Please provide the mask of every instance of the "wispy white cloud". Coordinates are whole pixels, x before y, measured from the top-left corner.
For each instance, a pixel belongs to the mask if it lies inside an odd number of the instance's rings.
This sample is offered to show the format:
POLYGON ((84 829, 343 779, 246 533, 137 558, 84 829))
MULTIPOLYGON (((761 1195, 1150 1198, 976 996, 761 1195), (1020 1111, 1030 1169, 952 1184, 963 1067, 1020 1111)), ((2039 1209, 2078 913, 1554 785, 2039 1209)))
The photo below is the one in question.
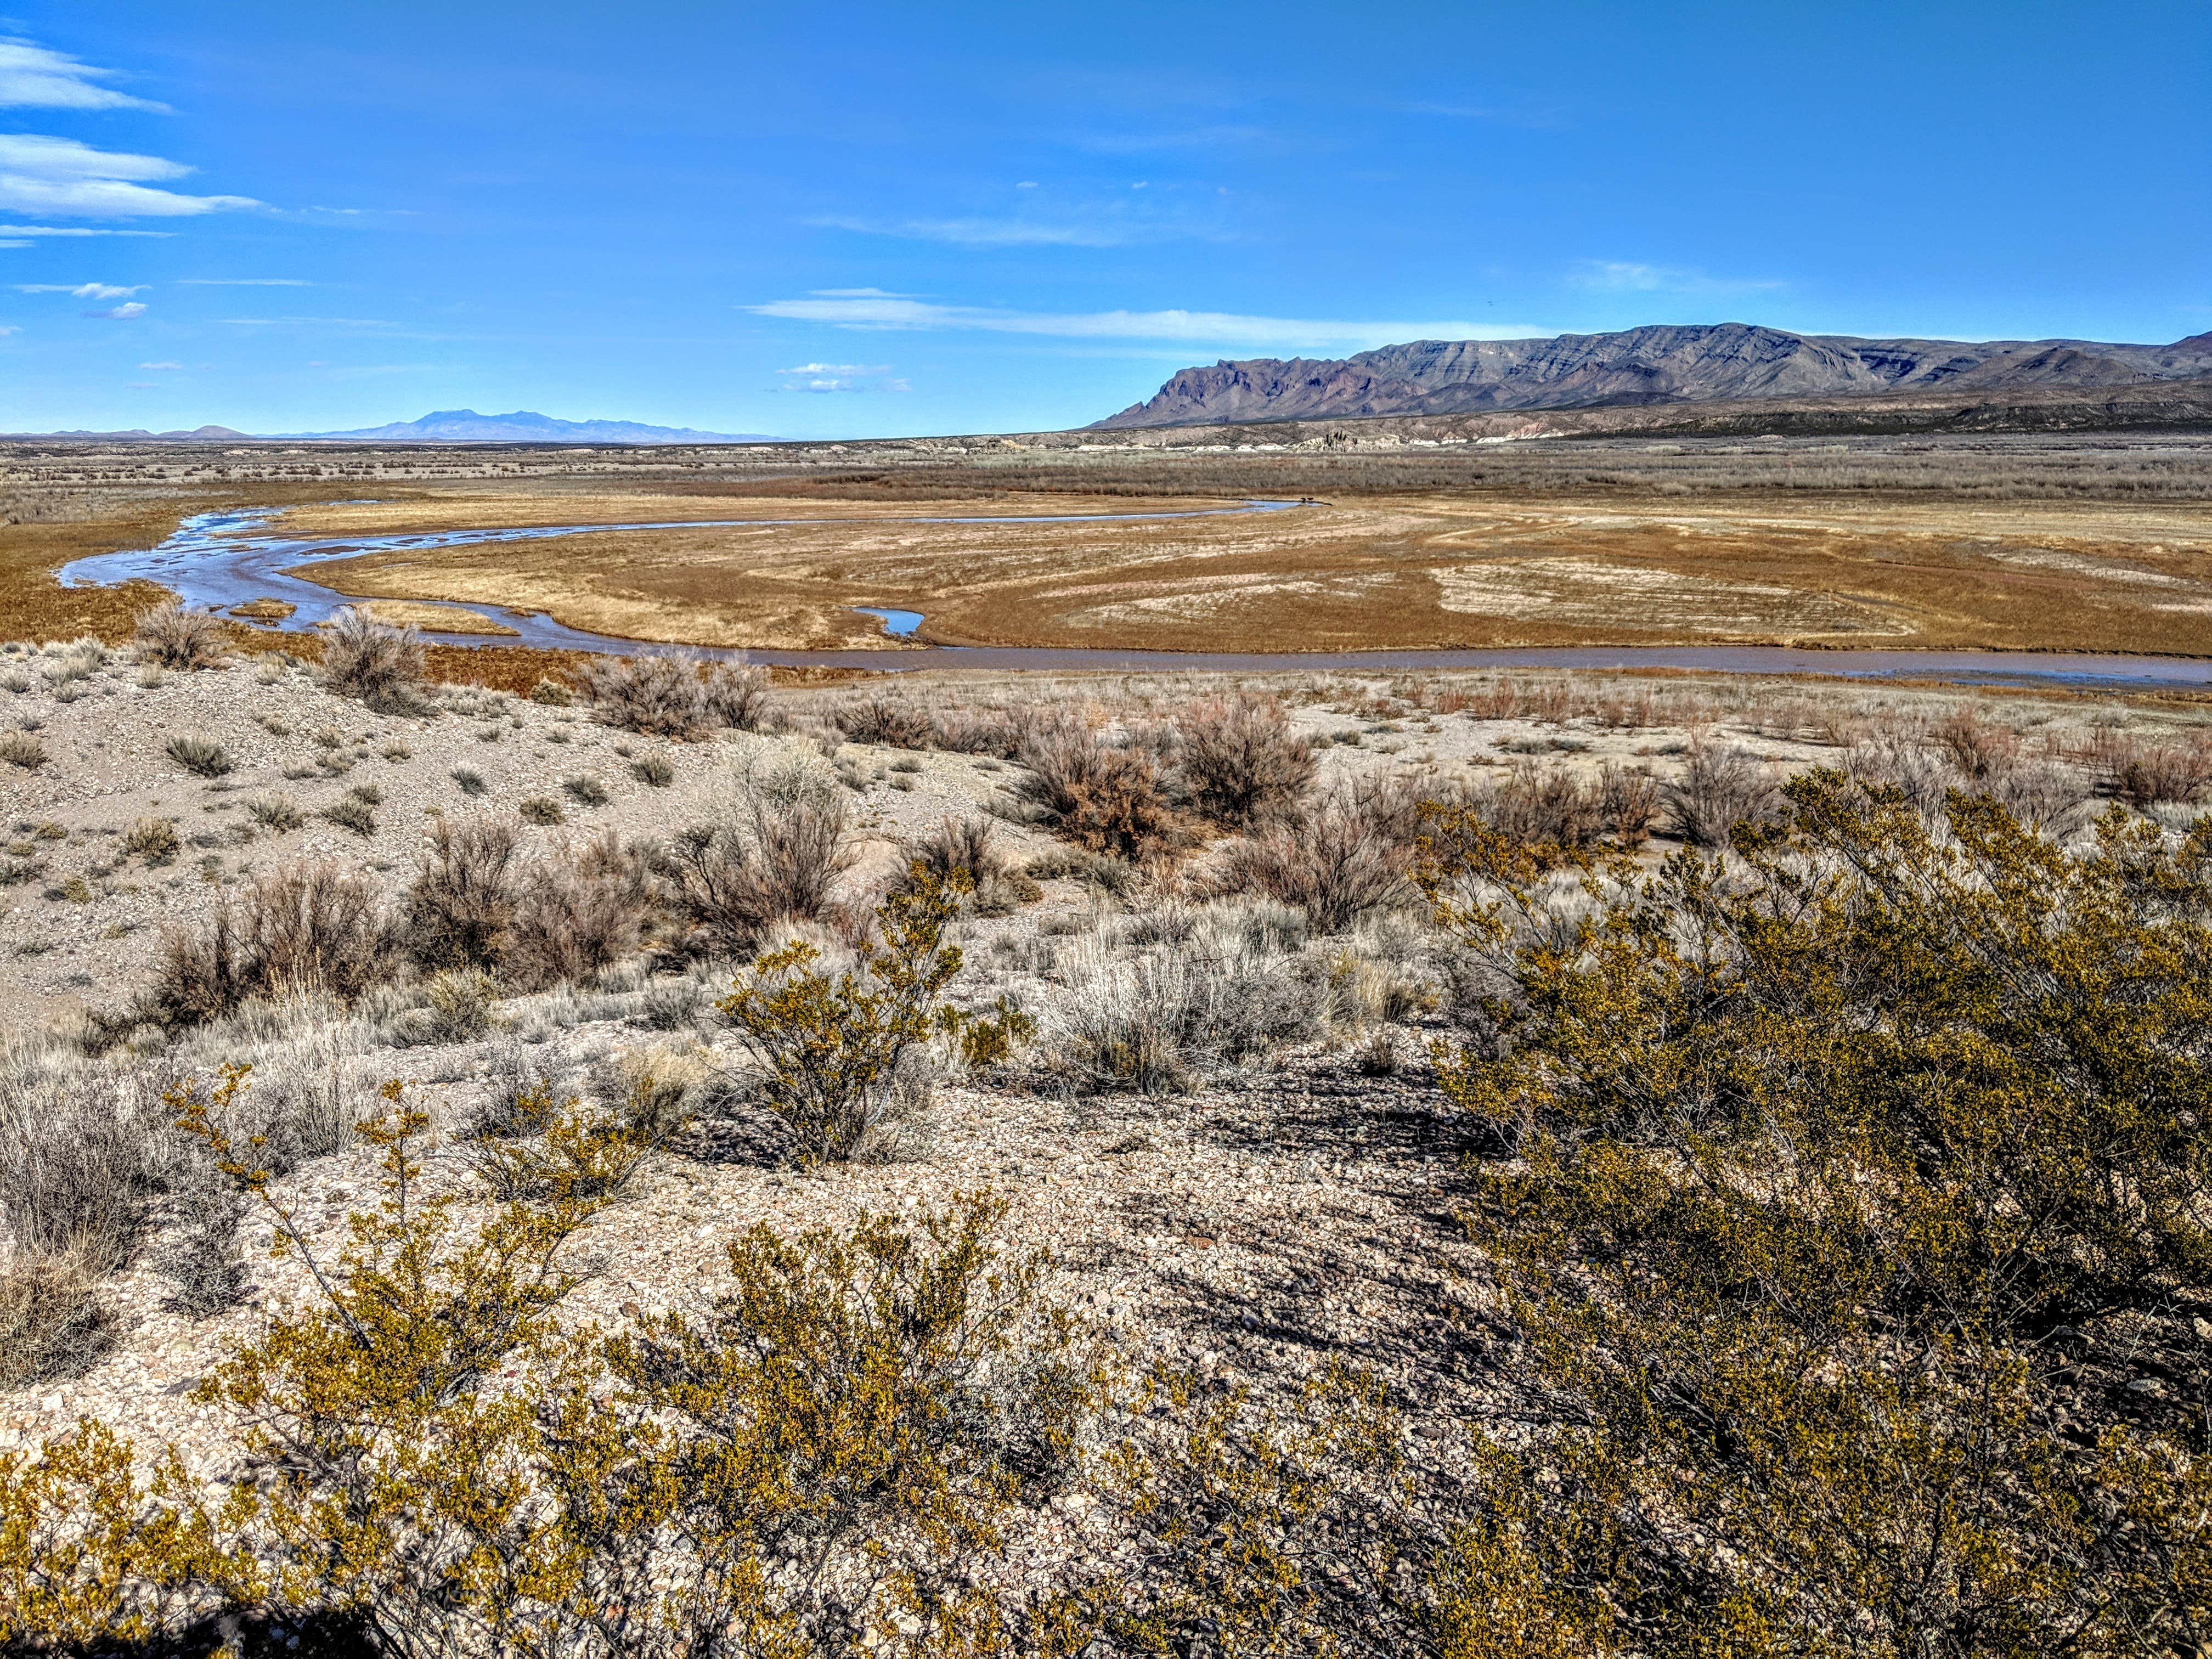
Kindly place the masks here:
POLYGON ((27 294, 66 294, 75 298, 94 300, 121 300, 144 290, 149 284, 124 286, 88 282, 76 284, 17 284, 15 290, 27 294))
POLYGON ((846 376, 884 374, 888 372, 889 365, 875 366, 812 362, 775 371, 778 374, 791 375, 825 374, 846 376))
POLYGON ((314 284, 303 279, 274 278, 178 278, 179 285, 259 287, 306 287, 314 284))
POLYGON ((1243 148, 1270 141, 1273 137, 1266 129, 1254 125, 1218 124, 1181 130, 1090 135, 1076 140, 1079 148, 1096 153, 1109 155, 1135 155, 1184 149, 1243 148))
POLYGON ((0 236, 33 238, 71 237, 106 237, 169 238, 175 233, 131 228, 77 227, 58 227, 40 225, 0 225, 0 236))
POLYGON ((153 187, 145 181, 174 179, 191 172, 191 168, 161 157, 98 150, 73 139, 26 134, 0 134, 0 210, 97 218, 184 216, 260 205, 251 198, 234 196, 194 196, 153 187))
POLYGON ((814 393, 906 392, 911 389, 905 380, 890 376, 890 365, 811 362, 775 371, 786 378, 781 391, 814 393))
POLYGON ((1182 310, 1047 313, 939 304, 902 297, 831 297, 824 295, 744 307, 752 314, 866 331, 980 331, 1073 338, 1141 339, 1243 346, 1340 348, 1378 345, 1420 339, 1516 338, 1555 332, 1538 327, 1455 320, 1419 321, 1307 319, 1182 310))
POLYGON ((1624 293, 1669 293, 1698 295, 1722 296, 1773 291, 1788 286, 1779 280, 1716 278, 1694 269, 1626 261, 1584 260, 1571 272, 1569 279, 1575 286, 1591 291, 1624 293))
POLYGON ((1115 193, 1067 198, 1029 180, 1017 185, 1009 211, 937 216, 822 215, 804 222, 812 226, 876 236, 974 247, 1016 246, 1112 247, 1194 240, 1224 240, 1233 233, 1224 221, 1224 192, 1153 189, 1150 180, 1138 179, 1115 193))
POLYGON ((144 303, 130 302, 103 310, 88 311, 82 314, 88 318, 110 320, 131 320, 143 315, 148 308, 144 303))
POLYGON ((137 366, 142 371, 181 371, 185 366, 179 362, 164 361, 143 362, 137 366))
POLYGON ((98 83, 116 77, 118 72, 87 64, 70 55, 47 49, 20 37, 0 37, 0 106, 82 109, 132 108, 164 112, 165 105, 129 95, 98 83))
POLYGON ((21 331, 18 325, 0 325, 0 337, 9 336, 21 331))

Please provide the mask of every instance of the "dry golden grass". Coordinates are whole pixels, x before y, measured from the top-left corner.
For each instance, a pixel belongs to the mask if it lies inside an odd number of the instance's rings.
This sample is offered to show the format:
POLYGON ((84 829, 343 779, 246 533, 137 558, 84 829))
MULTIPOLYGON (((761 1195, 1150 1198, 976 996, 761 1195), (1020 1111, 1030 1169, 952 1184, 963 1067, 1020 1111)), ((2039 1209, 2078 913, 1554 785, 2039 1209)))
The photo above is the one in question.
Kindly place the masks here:
MULTIPOLYGON (((629 637, 793 649, 890 644, 854 605, 893 605, 925 611, 932 642, 1233 650, 1736 642, 2203 653, 2212 631, 2212 509, 2198 503, 1987 502, 1899 498, 1626 499, 1616 489, 1593 499, 1481 500, 1462 494, 1363 497, 1280 514, 1032 525, 899 522, 912 506, 784 497, 617 496, 591 504, 608 518, 791 517, 827 522, 624 532, 538 542, 367 556, 307 572, 349 592, 506 604, 546 611, 568 625, 629 637)), ((452 498, 288 514, 287 526, 329 534, 487 524, 576 521, 577 498, 454 493, 452 498)), ((1212 501, 985 495, 927 503, 932 516, 1188 509, 1212 501)))

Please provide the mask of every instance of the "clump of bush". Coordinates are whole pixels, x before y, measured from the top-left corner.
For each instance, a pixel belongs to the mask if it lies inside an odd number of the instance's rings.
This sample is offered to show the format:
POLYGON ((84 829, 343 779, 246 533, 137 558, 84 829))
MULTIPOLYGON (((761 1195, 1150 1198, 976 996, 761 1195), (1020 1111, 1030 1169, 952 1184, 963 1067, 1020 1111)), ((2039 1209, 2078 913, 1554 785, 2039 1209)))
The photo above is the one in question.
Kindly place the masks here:
POLYGON ((670 904, 688 927, 684 945, 693 954, 724 957, 750 955, 770 928, 786 922, 811 921, 823 914, 835 876, 845 866, 846 807, 841 793, 811 773, 795 769, 750 778, 716 818, 689 826, 675 836, 656 861, 670 904))
POLYGON ((1170 803, 1158 757, 1145 746, 1112 744, 1077 720, 1067 720, 1042 726, 1023 740, 1018 757, 1024 770, 1014 784, 1016 798, 1029 804, 1056 832, 1081 848, 1134 860, 1172 849, 1183 840, 1183 830, 1170 803))
POLYGON ((519 805, 518 811, 525 822, 538 827, 556 827, 566 822, 566 811, 558 801, 550 797, 535 795, 525 798, 519 805))
POLYGON ((0 762, 27 770, 33 770, 46 764, 49 757, 43 743, 31 732, 12 730, 0 734, 0 762))
POLYGON ((757 665, 717 663, 702 672, 689 660, 662 655, 592 659, 580 671, 601 722, 644 734, 694 740, 719 726, 757 731, 767 710, 768 671, 757 665))
POLYGON ((274 833, 288 832, 303 827, 305 816, 295 803, 282 796, 266 795, 250 798, 246 803, 246 810, 257 824, 274 833))
POLYGON ((1175 767, 1193 809, 1210 821, 1243 830, 1287 817, 1312 780, 1316 764, 1312 744, 1292 732, 1287 714, 1277 699, 1243 692, 1200 702, 1181 712, 1175 724, 1175 767))
POLYGON ((1701 743, 1692 748, 1680 778, 1667 782, 1662 788, 1668 823, 1674 834, 1692 845, 1709 848, 1726 848, 1736 824, 1760 823, 1772 815, 1781 801, 1781 790, 1765 766, 1749 751, 1701 743))
POLYGON ((134 621, 134 640, 140 659, 170 670, 192 671, 211 668, 222 662, 229 643, 228 631, 219 618, 209 611, 187 610, 180 602, 172 601, 139 612, 134 621))
POLYGON ((379 827, 372 800, 359 793, 349 792, 318 813, 325 820, 364 838, 373 836, 379 827))
POLYGON ((1229 845, 1211 879, 1214 890, 1223 893, 1258 892, 1303 911, 1316 932, 1340 933, 1366 915, 1412 896, 1406 875, 1412 858, 1413 823, 1395 811, 1395 798, 1340 789, 1297 817, 1229 845))
POLYGON ((124 835, 121 846, 127 854, 142 858, 149 865, 163 864, 173 860, 181 848, 182 842, 172 820, 149 816, 137 820, 124 835))
POLYGON ((1742 1640, 1761 1651, 1811 1651, 1847 1626, 1865 1651, 2132 1650, 2195 1641, 2201 1610, 2204 1463, 2179 1409, 2122 1380, 2179 1355, 2177 1292, 2212 1285, 2212 1075, 2200 1034, 2212 997, 2212 830, 2169 843, 2154 826, 2110 814, 2081 857, 1961 791, 1934 829, 1902 791, 1819 771, 1790 782, 1779 823, 1736 832, 1735 865, 1684 856, 1650 878, 1591 881, 1592 913, 1546 921, 1542 862, 1493 831, 1461 824, 1437 916, 1498 973, 1487 1027, 1466 1050, 1438 1052, 1440 1081, 1502 1154, 1474 1178, 1465 1213, 1494 1261, 1534 1386, 1559 1404, 1558 1428, 1533 1443, 1480 1443, 1486 1495, 1443 1564, 1446 1650, 1480 1650, 1501 1607, 1556 1650, 1603 1650, 1628 1626, 1650 1651, 1742 1640))
POLYGON ((379 712, 410 712, 422 705, 420 684, 426 659, 424 644, 417 630, 380 623, 358 608, 346 605, 336 613, 325 634, 319 678, 325 687, 337 695, 357 698, 379 712))
POLYGON ((935 726, 930 714, 886 695, 877 694, 838 704, 830 719, 847 740, 860 744, 915 750, 934 747, 935 726))
POLYGON ((392 957, 369 885, 325 864, 295 868, 259 878, 240 900, 226 900, 204 931, 171 930, 166 934, 146 1004, 147 1016, 170 1028, 196 1025, 229 1013, 251 999, 313 992, 349 1002, 382 980, 392 957))
POLYGON ((947 816, 932 830, 904 845, 907 866, 893 881, 892 891, 907 891, 927 881, 957 886, 977 914, 994 916, 1009 915, 1018 905, 1035 902, 1042 893, 1033 878, 1017 868, 999 845, 989 822, 979 817, 956 818, 947 816))
POLYGON ((210 779, 222 776, 233 770, 233 763, 225 748, 218 742, 198 735, 180 734, 169 738, 163 750, 170 760, 188 772, 210 779))

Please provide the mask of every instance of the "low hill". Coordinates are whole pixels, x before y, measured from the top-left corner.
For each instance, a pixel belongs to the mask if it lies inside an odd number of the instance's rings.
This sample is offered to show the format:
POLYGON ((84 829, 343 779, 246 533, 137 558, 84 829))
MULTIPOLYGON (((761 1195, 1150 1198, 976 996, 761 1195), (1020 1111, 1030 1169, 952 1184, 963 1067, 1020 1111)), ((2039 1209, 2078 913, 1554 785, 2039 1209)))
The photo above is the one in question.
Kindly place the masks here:
POLYGON ((1152 398, 1096 423, 1096 430, 1310 419, 1453 414, 1746 400, 1874 397, 1917 392, 1981 398, 2057 392, 2091 392, 2212 377, 2212 332, 2158 346, 2066 340, 1965 342, 1802 335, 1732 322, 1698 326, 1652 326, 1611 333, 1507 341, 1415 342, 1334 360, 1229 360, 1178 371, 1152 398))
POLYGON ((611 420, 568 421, 527 410, 487 416, 465 409, 434 411, 416 420, 358 429, 276 435, 305 440, 390 442, 556 442, 643 445, 766 441, 764 434, 736 434, 611 420))

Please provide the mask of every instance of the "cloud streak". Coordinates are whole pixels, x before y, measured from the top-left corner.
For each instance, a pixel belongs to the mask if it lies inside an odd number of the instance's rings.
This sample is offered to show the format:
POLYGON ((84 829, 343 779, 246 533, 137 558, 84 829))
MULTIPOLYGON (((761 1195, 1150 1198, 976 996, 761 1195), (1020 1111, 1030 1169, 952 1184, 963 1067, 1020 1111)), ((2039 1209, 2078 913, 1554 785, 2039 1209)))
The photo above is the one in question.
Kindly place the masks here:
POLYGON ((128 108, 161 112, 168 107, 97 84, 102 80, 114 78, 118 72, 89 65, 72 57, 18 37, 0 37, 0 106, 60 108, 85 110, 128 108))
POLYGON ((1590 291, 1617 293, 1668 293, 1699 295, 1723 296, 1769 292, 1786 288, 1788 283, 1776 280, 1716 278, 1693 269, 1623 261, 1584 260, 1577 265, 1568 279, 1576 286, 1590 291))
POLYGON ((894 296, 842 298, 818 295, 744 307, 751 314, 860 331, 976 331, 1080 339, 1124 339, 1247 346, 1337 348, 1380 345, 1418 339, 1521 338, 1545 335, 1557 331, 1459 320, 1419 321, 1310 319, 1182 310, 1049 313, 945 305, 894 296))
POLYGON ((75 298, 95 300, 121 300, 144 290, 148 284, 124 286, 88 282, 76 284, 17 284, 15 290, 25 294, 66 294, 75 298))
POLYGON ((0 134, 0 210, 29 214, 92 218, 190 216, 219 210, 259 206, 252 198, 233 196, 196 196, 156 188, 149 181, 179 179, 193 169, 161 157, 98 150, 73 139, 28 134, 0 134))

